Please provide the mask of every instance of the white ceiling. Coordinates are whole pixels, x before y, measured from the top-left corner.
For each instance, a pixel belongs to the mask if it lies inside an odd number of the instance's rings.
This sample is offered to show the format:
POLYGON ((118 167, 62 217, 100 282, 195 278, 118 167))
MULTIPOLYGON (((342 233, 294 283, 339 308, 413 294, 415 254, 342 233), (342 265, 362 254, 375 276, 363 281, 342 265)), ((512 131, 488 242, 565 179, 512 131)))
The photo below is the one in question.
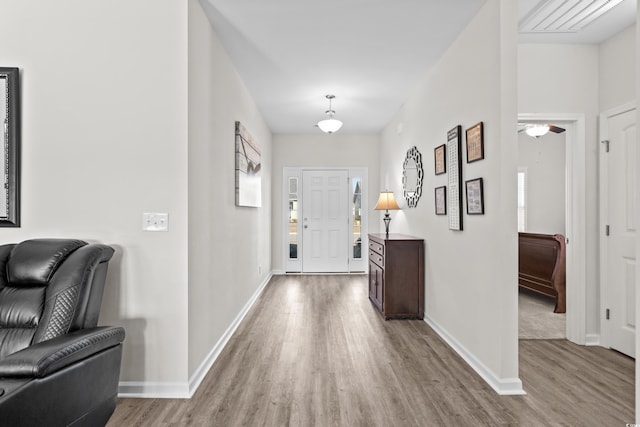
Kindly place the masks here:
MULTIPOLYGON (((273 133, 309 133, 322 132, 314 124, 324 118, 328 105, 325 95, 334 94, 333 108, 337 118, 345 123, 340 133, 366 133, 379 132, 399 109, 410 93, 483 4, 484 0, 232 0, 200 0, 206 13, 273 133)), ((567 34, 520 34, 520 42, 565 43, 598 43, 634 23, 637 0, 626 0, 594 22, 579 33, 567 34)), ((521 20, 543 0, 518 0, 521 20)))

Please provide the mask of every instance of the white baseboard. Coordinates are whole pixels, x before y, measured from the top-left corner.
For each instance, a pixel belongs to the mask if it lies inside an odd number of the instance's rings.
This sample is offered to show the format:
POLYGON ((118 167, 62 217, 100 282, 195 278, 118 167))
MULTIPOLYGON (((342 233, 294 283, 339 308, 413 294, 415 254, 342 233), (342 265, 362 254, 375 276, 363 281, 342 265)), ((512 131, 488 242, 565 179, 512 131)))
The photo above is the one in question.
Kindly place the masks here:
POLYGON ((189 381, 189 398, 193 395, 212 366, 246 315, 263 291, 274 273, 270 273, 261 284, 233 321, 222 336, 214 346, 206 357, 191 377, 189 381))
POLYGON ((586 334, 585 337, 585 346, 600 346, 601 344, 600 338, 600 334, 586 334))
POLYGON ((503 379, 498 377, 460 343, 436 322, 425 315, 424 320, 466 363, 480 375, 482 379, 500 395, 522 395, 526 394, 523 389, 521 380, 518 378, 511 378, 503 379))
POLYGON ((160 382, 129 382, 121 381, 118 386, 118 398, 190 398, 188 382, 168 382, 164 383, 160 382))
POLYGON ((269 281, 273 275, 271 272, 264 280, 235 318, 222 336, 217 342, 190 378, 188 383, 130 382, 120 382, 118 389, 118 397, 125 398, 191 398, 218 357, 246 315, 264 290, 269 281))

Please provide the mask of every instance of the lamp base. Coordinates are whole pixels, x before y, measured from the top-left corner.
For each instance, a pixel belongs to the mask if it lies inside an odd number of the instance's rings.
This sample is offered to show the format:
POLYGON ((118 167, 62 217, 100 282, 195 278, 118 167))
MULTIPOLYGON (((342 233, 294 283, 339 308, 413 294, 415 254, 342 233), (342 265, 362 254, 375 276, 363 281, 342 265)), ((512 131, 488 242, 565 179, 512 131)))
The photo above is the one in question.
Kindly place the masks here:
POLYGON ((389 225, 391 220, 390 215, 388 211, 386 211, 385 216, 383 219, 384 223, 385 223, 386 237, 387 239, 389 236, 389 225))

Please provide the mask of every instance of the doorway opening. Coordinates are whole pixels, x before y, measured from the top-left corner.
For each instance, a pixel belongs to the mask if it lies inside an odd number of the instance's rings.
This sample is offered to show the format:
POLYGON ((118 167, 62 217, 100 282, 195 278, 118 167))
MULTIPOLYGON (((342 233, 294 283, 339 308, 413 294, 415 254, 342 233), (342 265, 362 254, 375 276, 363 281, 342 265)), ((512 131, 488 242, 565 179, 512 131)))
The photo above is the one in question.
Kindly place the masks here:
POLYGON ((566 129, 565 138, 565 225, 566 259, 566 338, 577 344, 594 344, 595 339, 587 339, 586 328, 586 247, 585 237, 586 233, 586 210, 585 187, 586 165, 585 138, 585 118, 583 114, 565 114, 545 113, 527 114, 518 114, 518 122, 551 123, 561 126, 566 129))
POLYGON ((527 130, 538 130, 542 124, 534 123, 520 124, 519 125, 518 142, 518 171, 517 175, 519 251, 518 307, 519 311, 518 334, 519 339, 566 339, 565 273, 566 199, 566 146, 566 129, 553 125, 554 131, 541 136, 530 135, 527 130))

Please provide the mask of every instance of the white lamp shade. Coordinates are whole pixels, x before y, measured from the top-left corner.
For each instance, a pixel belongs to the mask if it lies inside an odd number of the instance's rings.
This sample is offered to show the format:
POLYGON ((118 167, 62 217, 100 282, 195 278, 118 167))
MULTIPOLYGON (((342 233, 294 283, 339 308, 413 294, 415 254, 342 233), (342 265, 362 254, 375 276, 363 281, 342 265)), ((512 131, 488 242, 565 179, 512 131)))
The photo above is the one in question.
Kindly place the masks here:
POLYGON ((374 210, 399 210, 400 208, 395 200, 393 192, 388 191, 380 192, 379 198, 374 210))
POLYGON ((549 128, 550 129, 548 125, 538 125, 531 127, 527 128, 525 132, 530 136, 535 137, 539 137, 544 135, 549 132, 549 128))
POLYGON ((337 131, 342 127, 343 123, 339 120, 331 118, 329 119, 323 120, 321 121, 317 124, 320 129, 326 133, 332 133, 337 131))

